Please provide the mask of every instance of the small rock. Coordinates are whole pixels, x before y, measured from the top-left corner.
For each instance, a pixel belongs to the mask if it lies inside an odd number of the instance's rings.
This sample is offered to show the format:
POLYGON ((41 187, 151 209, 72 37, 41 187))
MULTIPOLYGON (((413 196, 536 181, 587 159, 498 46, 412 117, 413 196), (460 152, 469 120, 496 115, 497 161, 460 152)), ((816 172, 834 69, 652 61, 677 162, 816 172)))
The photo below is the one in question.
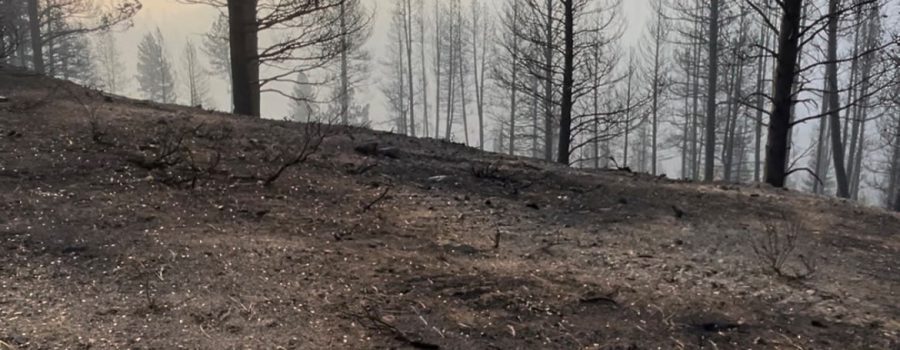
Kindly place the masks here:
POLYGON ((526 204, 526 207, 536 210, 539 210, 540 208, 541 207, 537 204, 533 202, 530 202, 526 204))
POLYGON ((9 102, 9 98, 5 96, 0 96, 0 103, 4 103, 9 102))

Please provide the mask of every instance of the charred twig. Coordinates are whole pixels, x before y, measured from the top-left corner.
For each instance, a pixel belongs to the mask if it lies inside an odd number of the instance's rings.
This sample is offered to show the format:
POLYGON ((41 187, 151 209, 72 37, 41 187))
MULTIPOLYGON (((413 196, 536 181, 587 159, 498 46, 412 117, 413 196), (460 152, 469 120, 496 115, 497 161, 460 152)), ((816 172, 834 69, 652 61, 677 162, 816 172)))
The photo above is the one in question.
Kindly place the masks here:
POLYGON ((306 162, 312 155, 318 152, 327 135, 325 133, 321 124, 306 124, 304 127, 304 136, 298 140, 296 144, 292 143, 280 152, 274 159, 269 159, 272 161, 281 160, 280 165, 272 172, 268 175, 259 177, 265 187, 270 186, 281 177, 286 170, 290 168, 306 162))
POLYGON ((373 208, 375 205, 381 201, 386 198, 391 188, 392 187, 385 187, 384 191, 376 198, 372 201, 363 207, 362 209, 364 212, 369 210, 373 208))

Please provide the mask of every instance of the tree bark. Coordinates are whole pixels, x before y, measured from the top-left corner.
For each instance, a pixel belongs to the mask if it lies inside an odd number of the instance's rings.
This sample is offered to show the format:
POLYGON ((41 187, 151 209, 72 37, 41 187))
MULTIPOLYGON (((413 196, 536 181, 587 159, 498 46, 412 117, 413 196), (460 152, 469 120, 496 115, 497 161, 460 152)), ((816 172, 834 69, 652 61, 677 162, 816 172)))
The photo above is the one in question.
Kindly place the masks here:
POLYGON ((831 140, 832 142, 834 167, 837 184, 837 196, 844 198, 849 198, 849 187, 844 157, 844 148, 841 136, 839 91, 838 85, 837 68, 837 39, 839 20, 838 12, 840 3, 840 0, 829 0, 829 7, 828 40, 827 54, 829 63, 826 66, 826 76, 828 88, 825 90, 829 97, 831 140))
POLYGON ((41 24, 38 0, 28 0, 27 8, 28 12, 30 35, 30 42, 32 50, 32 62, 34 71, 39 74, 45 74, 45 68, 42 49, 43 45, 41 35, 41 24))
POLYGON ((340 18, 341 36, 340 41, 341 45, 340 62, 341 69, 340 76, 341 84, 340 105, 340 109, 342 125, 349 125, 349 64, 348 51, 349 51, 346 26, 346 10, 344 2, 340 3, 340 18))
POLYGON ((765 181, 776 188, 784 188, 787 175, 787 160, 792 117, 793 97, 793 88, 797 67, 796 63, 799 52, 799 37, 803 0, 785 0, 782 6, 783 13, 779 32, 777 64, 774 80, 773 110, 770 118, 765 173, 765 181))
POLYGON ((231 60, 232 88, 232 95, 235 114, 239 114, 260 117, 260 90, 259 71, 257 13, 257 0, 229 0, 227 5, 229 17, 229 36, 231 60))
POLYGON ((716 99, 718 72, 719 22, 719 0, 711 0, 710 10, 709 37, 709 66, 707 106, 705 155, 704 178, 705 182, 712 182, 714 179, 716 124, 716 99))
POLYGON ((435 90, 436 96, 435 107, 434 134, 436 139, 440 138, 440 122, 441 84, 441 44, 440 40, 441 22, 441 17, 439 11, 439 2, 435 0, 435 10, 434 14, 435 16, 434 20, 435 24, 434 40, 435 48, 435 90))
POLYGON ((515 155, 515 138, 518 90, 518 85, 519 47, 518 34, 519 7, 518 2, 513 1, 513 5, 512 32, 511 40, 515 41, 512 44, 512 55, 510 103, 510 112, 509 119, 510 123, 509 138, 509 155, 515 155))
MULTIPOLYGON (((765 106, 764 93, 764 81, 767 75, 765 71, 768 64, 768 55, 766 55, 765 48, 769 46, 770 36, 766 31, 761 31, 761 41, 763 43, 758 52, 759 56, 756 92, 757 96, 756 101, 756 116, 754 134, 754 181, 758 183, 761 179, 761 169, 762 139, 763 111, 765 106)), ((769 7, 769 0, 765 0, 765 8, 769 7)))
POLYGON ((425 35, 426 31, 425 22, 425 13, 424 2, 419 0, 419 27, 420 35, 419 40, 420 48, 420 56, 422 73, 421 77, 423 108, 423 133, 425 137, 430 137, 430 126, 428 121, 429 117, 428 86, 425 47, 425 35))
POLYGON ((569 165, 570 155, 571 131, 574 76, 574 7, 573 0, 563 0, 564 6, 564 44, 563 87, 561 107, 558 155, 557 161, 562 164, 569 165))
POLYGON ((553 0, 546 0, 546 6, 545 31, 544 54, 544 94, 543 98, 544 110, 544 160, 548 161, 552 161, 553 141, 553 78, 553 23, 555 19, 553 16, 553 0))

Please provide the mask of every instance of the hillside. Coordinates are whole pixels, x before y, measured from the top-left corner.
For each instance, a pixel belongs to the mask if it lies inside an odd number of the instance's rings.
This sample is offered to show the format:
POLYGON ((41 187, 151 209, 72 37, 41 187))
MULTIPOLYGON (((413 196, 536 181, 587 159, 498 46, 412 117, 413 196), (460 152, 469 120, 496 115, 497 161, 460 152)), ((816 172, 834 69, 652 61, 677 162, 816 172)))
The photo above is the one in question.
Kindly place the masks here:
POLYGON ((259 120, 104 96, 71 84, 12 72, 0 72, 0 122, 0 349, 367 349, 371 348, 486 349, 898 349, 900 341, 900 216, 846 202, 756 186, 694 184, 617 171, 584 171, 528 159, 485 153, 457 144, 356 129, 259 120), (766 256, 785 261, 780 275, 763 262, 766 256))

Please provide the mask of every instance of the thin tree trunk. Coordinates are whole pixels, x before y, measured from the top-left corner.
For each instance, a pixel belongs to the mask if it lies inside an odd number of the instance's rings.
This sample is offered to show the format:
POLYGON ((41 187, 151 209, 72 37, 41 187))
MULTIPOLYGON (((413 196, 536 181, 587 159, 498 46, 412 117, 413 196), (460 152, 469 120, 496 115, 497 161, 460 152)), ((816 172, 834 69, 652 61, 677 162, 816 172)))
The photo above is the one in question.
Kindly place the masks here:
POLYGON ((407 76, 409 92, 408 96, 409 130, 409 134, 414 137, 416 136, 415 113, 415 93, 413 68, 412 31, 412 13, 411 0, 405 0, 406 12, 404 18, 404 25, 407 61, 407 76))
POLYGON ((465 78, 464 72, 462 67, 463 61, 463 56, 462 47, 460 41, 460 46, 457 51, 460 66, 458 70, 459 78, 459 89, 461 105, 462 117, 464 133, 464 139, 467 146, 471 145, 469 138, 468 118, 467 111, 466 90, 465 81, 464 76, 465 78))
MULTIPOLYGON (((860 101, 858 107, 858 113, 855 122, 859 124, 856 150, 850 184, 851 195, 853 199, 859 199, 859 193, 861 185, 862 162, 864 157, 866 138, 866 130, 867 118, 869 107, 869 91, 871 87, 871 72, 873 64, 873 59, 872 55, 867 55, 863 58, 862 77, 862 85, 860 95, 860 101)), ((864 41, 865 49, 868 50, 877 45, 878 38, 877 17, 878 13, 877 8, 873 8, 867 22, 866 37, 864 41)), ((879 6, 876 2, 873 6, 879 6)))
POLYGON ((430 137, 429 114, 428 89, 427 70, 427 66, 425 50, 425 35, 426 31, 425 22, 425 13, 424 2, 420 1, 419 13, 420 49, 420 54, 422 74, 421 76, 423 108, 423 117, 424 137, 430 137))
POLYGON ((536 159, 540 157, 539 138, 539 129, 540 125, 539 121, 538 104, 538 97, 539 83, 538 79, 532 78, 532 95, 535 97, 532 97, 532 104, 531 108, 532 116, 532 131, 531 136, 532 140, 532 157, 536 159))
POLYGON ((843 144, 841 138, 840 111, 839 90, 837 72, 837 39, 839 19, 838 11, 839 11, 840 0, 829 0, 828 44, 827 53, 829 62, 826 66, 826 76, 828 88, 827 87, 826 92, 829 96, 830 122, 833 156, 837 186, 837 196, 844 198, 849 198, 849 187, 845 165, 843 144))
MULTIPOLYGON (((700 151, 698 143, 699 126, 700 96, 700 83, 702 44, 699 39, 701 25, 698 21, 695 25, 696 29, 695 34, 699 37, 694 40, 694 69, 693 82, 692 105, 691 157, 692 179, 696 181, 700 180, 699 162, 700 164, 700 151)), ((701 6, 697 6, 699 12, 701 6)))
POLYGON ((441 44, 440 40, 441 18, 439 11, 439 1, 435 1, 435 16, 434 20, 435 24, 434 40, 435 44, 435 77, 436 81, 435 90, 436 95, 435 110, 435 118, 434 122, 435 130, 435 138, 440 139, 440 119, 441 87, 441 68, 442 64, 441 59, 441 44))
POLYGON ((568 165, 570 158, 571 129, 573 102, 574 68, 574 7, 573 0, 563 0, 564 6, 564 51, 563 82, 559 136, 558 158, 558 162, 562 164, 568 165))
MULTIPOLYGON (((827 171, 825 156, 827 145, 826 141, 829 134, 828 133, 829 130, 826 117, 824 117, 819 120, 818 137, 816 143, 815 168, 814 170, 818 179, 814 179, 811 191, 816 194, 822 194, 824 190, 824 184, 820 184, 819 180, 824 179, 827 171)), ((823 83, 823 91, 820 114, 825 115, 829 112, 828 93, 828 86, 827 81, 823 83)))
POLYGON ((408 112, 409 105, 406 105, 407 96, 406 95, 407 91, 406 86, 405 72, 406 66, 404 63, 405 58, 404 51, 404 39, 402 35, 398 35, 398 64, 397 68, 399 87, 398 105, 400 110, 399 126, 399 132, 404 135, 408 135, 408 112))
MULTIPOLYGON (((763 120, 763 111, 765 107, 764 93, 765 87, 764 81, 767 76, 765 71, 768 64, 768 56, 765 49, 769 46, 771 36, 765 30, 761 30, 761 34, 763 44, 760 48, 758 53, 759 57, 756 92, 757 93, 756 108, 757 111, 756 116, 754 134, 754 140, 755 144, 754 151, 754 182, 759 182, 761 179, 762 132, 763 120)), ((765 8, 768 9, 770 0, 765 0, 765 8)))
POLYGON ((716 99, 718 72, 719 20, 719 0, 711 0, 709 31, 709 66, 707 106, 705 158, 704 175, 704 180, 711 183, 714 179, 716 126, 716 99))
POLYGON ((552 98, 553 92, 553 73, 552 69, 553 61, 553 24, 556 20, 553 16, 553 0, 546 0, 546 9, 547 13, 545 33, 544 52, 544 94, 543 98, 544 104, 544 160, 549 161, 553 161, 553 114, 552 116, 553 102, 552 98))
POLYGON ((663 18, 662 7, 656 9, 657 11, 657 20, 655 37, 654 68, 652 87, 653 91, 652 102, 652 154, 651 159, 652 163, 651 168, 651 175, 657 175, 658 151, 658 120, 659 100, 661 84, 660 79, 660 54, 662 43, 662 34, 663 18))
POLYGON ((349 125, 349 67, 347 35, 346 10, 344 2, 341 2, 340 7, 340 16, 341 36, 340 40, 341 44, 341 52, 340 56, 341 66, 341 76, 340 109, 342 125, 349 125))
POLYGON ((766 182, 775 187, 779 188, 784 187, 787 174, 787 163, 789 135, 791 128, 791 113, 793 105, 793 87, 796 73, 799 50, 799 36, 803 4, 803 0, 785 0, 782 6, 783 14, 779 31, 777 68, 775 73, 774 86, 773 107, 769 127, 765 173, 766 182))
POLYGON ((891 154, 891 162, 888 177, 889 181, 888 188, 886 192, 887 202, 887 207, 896 211, 900 211, 900 116, 897 116, 896 122, 897 122, 893 132, 893 144, 891 154))
MULTIPOLYGON (((476 110, 478 118, 479 149, 484 150, 484 119, 483 93, 484 85, 483 76, 484 69, 479 70, 478 41, 478 35, 479 31, 478 24, 478 10, 476 3, 472 3, 472 10, 473 15, 472 22, 472 47, 473 69, 473 75, 475 88, 476 110)), ((482 40, 482 55, 485 50, 484 46, 486 43, 482 40)), ((484 57, 481 58, 483 68, 484 57)), ((482 26, 481 31, 487 30, 482 26)))
POLYGON ((515 138, 517 106, 518 85, 519 44, 517 36, 518 30, 518 22, 519 16, 518 12, 519 8, 518 2, 514 2, 513 7, 512 32, 515 34, 511 36, 513 41, 512 46, 511 88, 510 95, 510 109, 509 122, 510 126, 509 135, 509 155, 515 155, 515 138))
POLYGON ((448 103, 446 123, 446 129, 445 131, 447 140, 451 140, 454 102, 454 92, 453 87, 455 67, 455 60, 454 53, 455 49, 454 36, 454 30, 456 25, 451 17, 450 22, 448 40, 450 41, 448 57, 448 64, 449 68, 448 77, 448 103))
POLYGON ((632 104, 632 87, 634 71, 633 61, 631 61, 628 72, 626 90, 626 111, 624 135, 623 162, 622 167, 628 167, 629 133, 630 135, 631 130, 632 104))

